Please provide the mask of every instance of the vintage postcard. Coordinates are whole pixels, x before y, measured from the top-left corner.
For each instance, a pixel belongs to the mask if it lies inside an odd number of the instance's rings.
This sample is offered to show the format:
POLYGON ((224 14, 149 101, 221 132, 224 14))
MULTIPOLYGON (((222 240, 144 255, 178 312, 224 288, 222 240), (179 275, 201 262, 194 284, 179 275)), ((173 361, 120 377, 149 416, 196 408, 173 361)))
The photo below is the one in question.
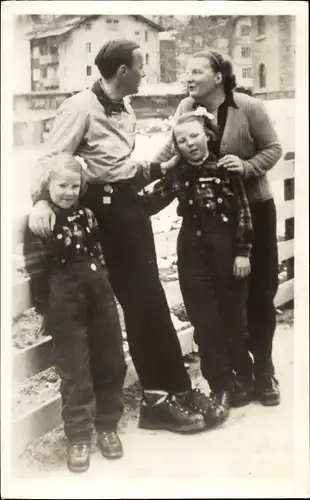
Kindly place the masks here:
POLYGON ((1 490, 3 498, 302 498, 309 496, 309 371, 308 206, 309 202, 308 53, 308 6, 306 2, 274 2, 194 1, 10 1, 2 3, 1 167, 1 490))

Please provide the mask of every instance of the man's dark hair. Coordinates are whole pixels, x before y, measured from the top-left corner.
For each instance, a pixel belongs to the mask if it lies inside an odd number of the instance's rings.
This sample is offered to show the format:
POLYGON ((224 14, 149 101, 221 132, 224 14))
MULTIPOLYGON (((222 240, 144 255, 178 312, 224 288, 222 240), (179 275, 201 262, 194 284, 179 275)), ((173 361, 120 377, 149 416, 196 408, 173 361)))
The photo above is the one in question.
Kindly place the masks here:
POLYGON ((121 65, 125 65, 131 69, 133 63, 132 52, 140 47, 137 43, 127 40, 113 40, 108 42, 101 48, 96 57, 94 62, 98 68, 100 73, 102 77, 108 80, 115 76, 118 69, 121 65))

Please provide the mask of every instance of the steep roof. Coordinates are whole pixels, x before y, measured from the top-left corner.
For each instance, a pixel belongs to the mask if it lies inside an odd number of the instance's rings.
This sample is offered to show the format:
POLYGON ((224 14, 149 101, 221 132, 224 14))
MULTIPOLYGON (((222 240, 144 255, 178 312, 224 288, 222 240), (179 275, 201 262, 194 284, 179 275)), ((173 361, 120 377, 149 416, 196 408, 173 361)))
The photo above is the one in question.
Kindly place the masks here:
MULTIPOLYGON (((104 17, 100 15, 92 15, 90 16, 78 16, 69 19, 65 19, 66 16, 61 16, 61 19, 56 20, 55 25, 51 29, 49 25, 43 24, 37 26, 36 30, 32 31, 28 33, 27 38, 32 39, 39 39, 48 37, 53 36, 58 36, 67 33, 88 21, 90 21, 96 18, 104 17)), ((136 21, 140 21, 146 24, 159 32, 164 31, 163 27, 151 20, 143 16, 139 15, 131 15, 136 21)))

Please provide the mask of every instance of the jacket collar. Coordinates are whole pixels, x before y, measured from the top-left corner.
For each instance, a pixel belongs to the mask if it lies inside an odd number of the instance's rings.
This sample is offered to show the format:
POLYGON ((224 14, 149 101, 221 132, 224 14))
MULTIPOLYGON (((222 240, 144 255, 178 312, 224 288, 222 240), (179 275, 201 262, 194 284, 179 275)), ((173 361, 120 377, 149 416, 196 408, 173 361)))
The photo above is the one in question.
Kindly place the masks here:
POLYGON ((101 105, 103 106, 108 117, 112 115, 112 113, 119 113, 123 111, 128 112, 125 106, 123 98, 122 100, 118 102, 114 101, 111 100, 104 91, 101 85, 99 80, 97 80, 93 85, 91 90, 96 96, 101 105))
MULTIPOLYGON (((236 109, 238 109, 238 107, 235 101, 233 92, 229 92, 226 96, 225 100, 223 102, 219 107, 224 106, 228 108, 230 106, 236 109)), ((201 103, 198 101, 194 101, 193 106, 194 111, 196 108, 201 106, 206 108, 206 105, 201 103)))

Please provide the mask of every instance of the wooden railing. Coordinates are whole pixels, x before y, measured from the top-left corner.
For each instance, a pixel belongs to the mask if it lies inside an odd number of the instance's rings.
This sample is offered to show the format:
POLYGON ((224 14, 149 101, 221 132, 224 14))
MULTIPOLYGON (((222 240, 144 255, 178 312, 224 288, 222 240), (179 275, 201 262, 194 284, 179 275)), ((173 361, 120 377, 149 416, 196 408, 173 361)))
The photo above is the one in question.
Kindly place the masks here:
MULTIPOLYGON (((276 181, 284 181, 285 201, 277 206, 277 215, 279 223, 285 221, 285 240, 278 243, 279 263, 287 262, 287 280, 280 285, 274 303, 278 307, 292 301, 294 297, 294 169, 294 158, 282 160, 272 169, 268 175, 271 182, 276 181)), ((15 439, 15 451, 19 453, 28 442, 37 438, 60 424, 60 398, 57 396, 14 421, 13 435, 15 439)), ((21 384, 25 379, 53 366, 53 355, 50 337, 45 337, 35 345, 14 354, 13 363, 13 374, 15 382, 21 384)), ((13 283, 13 319, 17 317, 32 306, 29 290, 29 277, 25 276, 13 283)), ((166 258, 176 254, 176 242, 178 234, 178 228, 164 233, 155 234, 156 249, 158 258, 166 258)), ((14 262, 15 267, 23 268, 22 246, 27 216, 16 218, 14 225, 14 246, 16 250, 16 256, 14 262)), ((178 281, 173 281, 164 285, 164 286, 170 308, 183 302, 178 281)), ((193 346, 192 333, 192 327, 183 330, 180 337, 183 353, 191 352, 193 346)), ((136 375, 129 355, 128 354, 129 374, 127 384, 136 379, 136 375)))

